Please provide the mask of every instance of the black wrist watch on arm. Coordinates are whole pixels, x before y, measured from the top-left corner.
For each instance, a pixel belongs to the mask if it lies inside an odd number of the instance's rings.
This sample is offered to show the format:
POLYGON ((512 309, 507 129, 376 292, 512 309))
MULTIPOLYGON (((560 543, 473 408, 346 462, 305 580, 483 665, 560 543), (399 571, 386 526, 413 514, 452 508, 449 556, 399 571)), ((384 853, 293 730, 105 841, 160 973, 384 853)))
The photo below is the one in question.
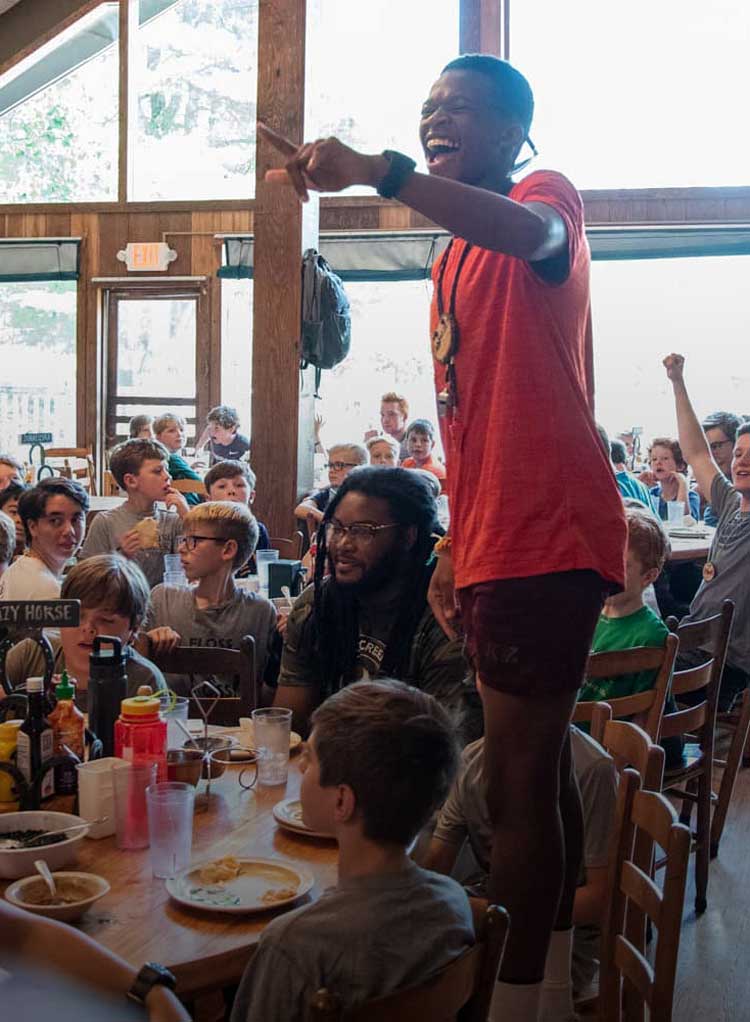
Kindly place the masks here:
POLYGON ((388 161, 390 165, 386 174, 381 180, 376 189, 378 194, 382 197, 388 199, 396 197, 407 178, 413 173, 416 167, 416 162, 404 154, 390 150, 385 150, 382 154, 388 161))
POLYGON ((142 967, 127 994, 128 999, 132 1000, 142 1005, 154 986, 163 986, 174 992, 176 986, 176 978, 167 968, 157 963, 149 962, 142 967))

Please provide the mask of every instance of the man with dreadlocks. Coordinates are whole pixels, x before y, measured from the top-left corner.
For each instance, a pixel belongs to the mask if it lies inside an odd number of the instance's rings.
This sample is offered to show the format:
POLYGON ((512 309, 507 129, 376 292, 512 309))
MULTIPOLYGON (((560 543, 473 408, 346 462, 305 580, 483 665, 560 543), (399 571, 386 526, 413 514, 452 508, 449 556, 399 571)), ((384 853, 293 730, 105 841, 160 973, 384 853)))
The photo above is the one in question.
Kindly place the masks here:
POLYGON ((332 137, 298 147, 260 125, 261 136, 281 151, 286 165, 268 179, 290 182, 304 201, 309 188, 335 192, 355 184, 372 185, 383 198, 396 198, 454 235, 433 269, 432 344, 447 466, 451 519, 451 542, 442 543, 429 597, 438 618, 452 635, 459 613, 474 666, 483 684, 485 723, 484 767, 493 834, 489 896, 508 909, 513 920, 492 1013, 513 1022, 560 1022, 573 1016, 569 984, 572 906, 583 843, 581 800, 572 778, 568 730, 597 618, 606 594, 623 586, 626 530, 621 501, 594 426, 589 261, 581 196, 562 174, 540 169, 514 182, 522 147, 529 146, 534 103, 528 80, 507 62, 488 55, 463 55, 444 67, 422 107, 419 131, 428 173, 419 173, 408 156, 388 150, 379 155, 359 153, 332 137))
POLYGON ((354 681, 382 676, 394 677, 432 694, 469 729, 470 723, 463 718, 476 693, 460 640, 446 637, 427 604, 427 592, 432 571, 431 555, 437 529, 436 502, 430 486, 417 473, 399 468, 358 468, 348 476, 326 509, 320 533, 314 583, 297 600, 287 622, 275 705, 293 708, 296 723, 305 730, 312 711, 333 692, 354 681))

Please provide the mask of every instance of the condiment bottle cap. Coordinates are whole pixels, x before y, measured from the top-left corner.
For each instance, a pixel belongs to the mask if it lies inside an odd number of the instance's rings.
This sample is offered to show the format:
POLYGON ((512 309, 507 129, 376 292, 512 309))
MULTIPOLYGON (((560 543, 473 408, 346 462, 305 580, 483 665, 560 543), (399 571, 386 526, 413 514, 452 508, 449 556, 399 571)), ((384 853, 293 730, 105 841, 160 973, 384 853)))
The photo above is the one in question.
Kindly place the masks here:
POLYGON ((131 716, 145 716, 158 714, 160 707, 160 703, 159 699, 152 696, 139 695, 122 700, 121 711, 124 715, 131 716))
POLYGON ((70 680, 66 670, 64 669, 60 680, 55 689, 55 694, 57 699, 73 699, 75 695, 75 684, 70 680))

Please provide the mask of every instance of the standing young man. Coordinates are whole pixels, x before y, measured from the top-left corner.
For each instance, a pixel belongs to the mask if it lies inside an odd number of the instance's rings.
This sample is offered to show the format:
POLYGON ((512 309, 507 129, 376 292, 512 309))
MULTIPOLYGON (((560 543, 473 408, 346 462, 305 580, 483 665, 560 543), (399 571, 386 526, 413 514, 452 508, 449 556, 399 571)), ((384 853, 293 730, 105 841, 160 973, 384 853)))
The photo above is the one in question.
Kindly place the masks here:
MULTIPOLYGON (((551 972, 560 976, 569 953, 573 898, 582 844, 580 797, 571 784, 568 727, 595 626, 605 595, 624 581, 625 526, 621 501, 593 422, 588 250, 581 198, 567 179, 551 171, 537 171, 515 184, 511 178, 521 146, 528 142, 534 102, 528 82, 513 67, 492 57, 476 55, 458 58, 445 68, 423 105, 420 132, 429 174, 414 173, 414 163, 401 154, 363 155, 332 138, 296 147, 261 127, 262 134, 287 156, 285 171, 303 200, 309 187, 332 192, 361 182, 403 202, 453 233, 452 244, 436 265, 432 323, 437 385, 450 481, 451 538, 443 543, 430 594, 436 615, 450 634, 460 616, 475 665, 485 687, 485 767, 493 832, 490 896, 508 908, 514 921, 502 968, 496 1007, 498 1016, 520 1022, 539 1018, 542 978, 553 924, 558 932, 550 948, 551 972)), ((542 1003, 542 1019, 570 1017, 569 993, 542 1003)))

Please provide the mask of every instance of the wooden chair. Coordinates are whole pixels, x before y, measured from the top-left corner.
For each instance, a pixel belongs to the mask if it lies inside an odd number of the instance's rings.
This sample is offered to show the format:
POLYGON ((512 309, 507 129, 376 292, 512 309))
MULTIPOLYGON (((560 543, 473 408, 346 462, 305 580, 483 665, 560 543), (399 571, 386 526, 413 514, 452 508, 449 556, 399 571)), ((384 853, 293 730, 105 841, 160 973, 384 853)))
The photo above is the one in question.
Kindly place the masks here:
MULTIPOLYGON (((716 725, 714 731, 714 741, 728 736, 729 744, 726 759, 713 757, 713 765, 722 768, 722 773, 718 793, 714 799, 716 808, 711 825, 709 852, 711 859, 717 855, 721 837, 750 727, 750 705, 748 693, 744 692, 739 709, 726 713, 716 712, 716 725)), ((719 614, 698 622, 681 625, 672 617, 667 620, 668 627, 679 636, 681 650, 705 650, 713 659, 712 683, 717 675, 717 700, 733 621, 734 603, 726 599, 719 614)), ((687 813, 682 822, 689 822, 691 813, 687 813)), ((682 808, 686 812, 689 803, 682 808)))
MULTIPOLYGON (((660 745, 653 742, 642 728, 631 722, 609 719, 602 730, 601 737, 596 739, 612 757, 619 774, 626 768, 635 769, 639 774, 643 790, 661 792, 664 772, 664 750, 660 745)), ((598 704, 606 708, 608 704, 598 704)), ((592 725, 592 738, 594 734, 592 725)))
POLYGON ((103 474, 102 496, 116 496, 120 495, 120 489, 110 470, 106 469, 103 474))
MULTIPOLYGON (((658 671, 653 689, 630 696, 607 699, 615 719, 630 718, 644 730, 653 743, 657 741, 678 644, 676 636, 669 634, 663 647, 638 647, 620 651, 597 653, 589 655, 586 674, 587 678, 608 678, 650 670, 658 671)), ((592 700, 576 703, 573 718, 574 723, 591 722, 598 704, 592 700)))
POLYGON ((291 538, 270 538, 270 549, 279 549, 279 557, 282 559, 301 560, 304 546, 304 537, 301 531, 296 531, 291 538))
MULTIPOLYGON (((248 716, 260 703, 259 681, 256 672, 255 642, 253 637, 248 635, 243 638, 239 650, 209 647, 179 646, 170 653, 165 654, 145 653, 165 674, 174 674, 188 676, 191 690, 198 682, 218 676, 232 675, 238 678, 238 697, 220 697, 208 723, 227 726, 238 726, 240 716, 248 716)), ((211 700, 201 700, 205 706, 211 700)))
POLYGON ((621 775, 618 793, 617 824, 610 866, 610 899, 602 936, 600 978, 599 1017, 605 1022, 634 1022, 643 1018, 647 1006, 652 1022, 671 1022, 675 979, 685 887, 690 849, 690 831, 677 820, 677 813, 663 795, 653 792, 640 790, 640 779, 636 771, 628 768, 621 775), (649 918, 658 932, 652 965, 628 937, 625 924, 631 905, 649 918), (666 874, 662 893, 643 868, 634 859, 635 836, 641 832, 649 846, 658 845, 666 852, 666 874))
POLYGON ((90 495, 97 495, 95 464, 91 447, 82 447, 78 448, 44 448, 44 465, 54 470, 55 473, 65 477, 82 483, 89 491, 90 495), (83 466, 71 465, 71 461, 84 462, 83 466), (56 463, 62 460, 62 465, 56 463))
POLYGON ((505 910, 494 905, 488 907, 477 933, 477 943, 420 985, 379 998, 345 1011, 335 994, 325 989, 318 991, 310 1001, 307 1018, 311 1022, 411 1022, 418 1019, 433 1022, 486 1022, 509 927, 509 918, 505 910))
POLYGON ((202 480, 184 479, 174 479, 171 483, 172 488, 183 494, 198 494, 202 496, 207 496, 207 491, 205 485, 202 480))

